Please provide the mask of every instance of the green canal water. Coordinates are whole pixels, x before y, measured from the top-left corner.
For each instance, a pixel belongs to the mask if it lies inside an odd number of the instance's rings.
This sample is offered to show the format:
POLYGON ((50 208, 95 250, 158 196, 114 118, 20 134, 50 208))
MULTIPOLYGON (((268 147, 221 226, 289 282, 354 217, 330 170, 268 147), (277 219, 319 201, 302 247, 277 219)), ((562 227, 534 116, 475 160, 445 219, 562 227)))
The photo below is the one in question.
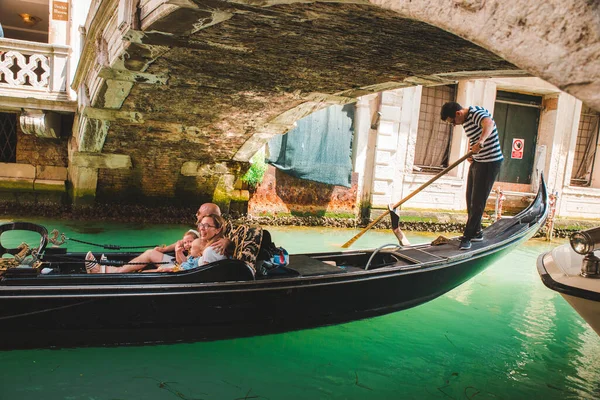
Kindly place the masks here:
MULTIPOLYGON (((0 399, 272 399, 600 399, 600 339, 561 297, 543 286, 535 269, 537 255, 561 243, 532 240, 517 249, 462 286, 435 300, 412 309, 380 317, 335 326, 267 336, 202 343, 125 347, 14 351, 0 352, 0 399)), ((65 231, 68 237, 96 243, 153 245, 172 242, 186 230, 183 226, 141 226, 120 224, 58 223, 54 221, 37 221, 48 227, 65 231)), ((337 249, 359 231, 353 230, 269 227, 275 242, 293 252, 337 249)), ((354 248, 372 247, 395 242, 390 231, 371 231, 354 244, 354 248)), ((408 233, 412 243, 430 241, 435 235, 408 233)), ((89 250, 87 245, 70 243, 71 250, 89 250)))

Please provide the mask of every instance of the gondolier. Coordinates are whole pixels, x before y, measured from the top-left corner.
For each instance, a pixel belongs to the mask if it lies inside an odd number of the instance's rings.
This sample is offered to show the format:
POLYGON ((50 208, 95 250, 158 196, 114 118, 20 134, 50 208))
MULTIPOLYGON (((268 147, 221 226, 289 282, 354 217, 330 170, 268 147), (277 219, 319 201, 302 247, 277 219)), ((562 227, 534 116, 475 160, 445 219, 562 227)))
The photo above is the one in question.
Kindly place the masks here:
POLYGON ((469 146, 473 154, 467 180, 466 198, 468 217, 459 248, 463 250, 471 248, 471 241, 483 241, 481 222, 486 202, 495 181, 499 173, 503 158, 496 124, 488 110, 479 106, 462 107, 458 102, 447 102, 442 107, 440 116, 442 120, 455 125, 462 125, 469 140, 469 146))

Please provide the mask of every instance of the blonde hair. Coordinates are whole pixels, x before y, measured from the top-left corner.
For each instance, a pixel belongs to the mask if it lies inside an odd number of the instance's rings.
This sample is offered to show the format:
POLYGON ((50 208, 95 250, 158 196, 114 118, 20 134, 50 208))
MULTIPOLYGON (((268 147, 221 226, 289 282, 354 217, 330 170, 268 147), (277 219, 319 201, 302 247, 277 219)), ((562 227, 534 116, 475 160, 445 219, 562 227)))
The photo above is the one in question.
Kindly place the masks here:
POLYGON ((196 239, 200 237, 199 232, 196 230, 190 229, 183 235, 185 236, 190 235, 194 237, 194 239, 196 239))

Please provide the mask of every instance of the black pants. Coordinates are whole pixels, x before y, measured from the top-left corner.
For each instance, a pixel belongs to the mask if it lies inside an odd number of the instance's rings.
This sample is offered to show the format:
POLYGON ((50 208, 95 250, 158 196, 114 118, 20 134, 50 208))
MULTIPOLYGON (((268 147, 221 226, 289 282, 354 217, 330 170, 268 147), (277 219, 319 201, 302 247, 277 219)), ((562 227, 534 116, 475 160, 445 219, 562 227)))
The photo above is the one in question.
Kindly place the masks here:
POLYGON ((481 222, 487 199, 493 187, 493 185, 499 173, 502 161, 498 161, 485 163, 473 161, 468 172, 468 176, 466 194, 468 217, 467 224, 463 234, 465 238, 472 239, 481 229, 481 222))

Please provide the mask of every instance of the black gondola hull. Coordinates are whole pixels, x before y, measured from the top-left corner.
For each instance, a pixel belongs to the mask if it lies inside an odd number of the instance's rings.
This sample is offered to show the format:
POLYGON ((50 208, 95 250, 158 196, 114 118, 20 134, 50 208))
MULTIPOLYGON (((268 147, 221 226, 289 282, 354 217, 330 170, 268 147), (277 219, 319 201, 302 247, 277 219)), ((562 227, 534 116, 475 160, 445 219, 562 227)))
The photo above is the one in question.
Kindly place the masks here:
POLYGON ((516 243, 505 249, 473 260, 411 273, 376 273, 352 280, 341 280, 336 277, 308 279, 300 285, 282 282, 257 288, 244 288, 240 290, 239 285, 232 285, 228 288, 165 288, 157 287, 115 295, 114 290, 101 294, 76 294, 78 289, 50 291, 39 296, 2 299, 3 308, 0 317, 3 335, 2 348, 61 347, 93 345, 138 344, 157 342, 212 340, 275 333, 347 322, 381 315, 414 307, 436 298, 476 275, 494 260, 509 251, 516 243))
MULTIPOLYGON (((5 349, 45 347, 162 343, 224 339, 282 332, 347 322, 381 315, 413 307, 434 299, 472 278, 496 260, 535 234, 547 216, 547 194, 542 183, 540 192, 530 207, 512 219, 502 220, 485 229, 486 241, 475 243, 470 251, 459 251, 457 239, 438 247, 428 244, 399 249, 388 253, 378 250, 291 255, 290 266, 302 266, 303 261, 320 263, 326 272, 327 261, 335 260, 334 264, 354 263, 352 267, 328 267, 336 273, 301 274, 264 279, 236 279, 237 274, 248 270, 244 263, 236 260, 227 260, 197 271, 173 274, 61 274, 48 276, 19 274, 5 275, 0 282, 0 329, 3 339, 0 346, 5 349), (369 265, 375 255, 384 260, 393 257, 397 262, 369 265)), ((52 256, 46 253, 47 265, 53 265, 52 256)))

